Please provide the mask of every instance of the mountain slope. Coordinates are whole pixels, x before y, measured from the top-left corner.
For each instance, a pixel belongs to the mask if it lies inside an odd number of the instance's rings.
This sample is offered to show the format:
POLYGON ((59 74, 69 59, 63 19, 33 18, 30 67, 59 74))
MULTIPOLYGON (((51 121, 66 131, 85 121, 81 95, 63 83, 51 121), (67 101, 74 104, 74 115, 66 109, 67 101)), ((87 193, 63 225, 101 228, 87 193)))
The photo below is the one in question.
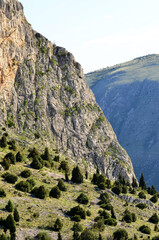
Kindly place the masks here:
POLYGON ((138 58, 132 61, 109 68, 90 73, 86 75, 86 81, 91 87, 99 104, 113 127, 121 145, 127 150, 132 160, 137 178, 143 172, 146 180, 149 185, 154 184, 159 190, 158 175, 159 163, 158 159, 159 149, 159 115, 158 111, 159 95, 159 55, 149 55, 144 57, 138 58))
POLYGON ((84 82, 83 71, 79 63, 76 62, 72 54, 61 47, 54 45, 39 33, 35 32, 25 18, 22 5, 16 0, 1 0, 0 3, 0 96, 0 113, 1 117, 0 121, 2 126, 5 125, 11 128, 15 131, 28 136, 33 140, 37 135, 44 140, 46 145, 51 146, 51 143, 55 143, 60 152, 68 155, 69 157, 82 164, 84 162, 87 168, 92 170, 98 166, 106 176, 112 179, 119 178, 119 175, 123 175, 125 179, 131 183, 134 173, 131 161, 124 149, 119 144, 115 134, 96 102, 93 94, 84 82))

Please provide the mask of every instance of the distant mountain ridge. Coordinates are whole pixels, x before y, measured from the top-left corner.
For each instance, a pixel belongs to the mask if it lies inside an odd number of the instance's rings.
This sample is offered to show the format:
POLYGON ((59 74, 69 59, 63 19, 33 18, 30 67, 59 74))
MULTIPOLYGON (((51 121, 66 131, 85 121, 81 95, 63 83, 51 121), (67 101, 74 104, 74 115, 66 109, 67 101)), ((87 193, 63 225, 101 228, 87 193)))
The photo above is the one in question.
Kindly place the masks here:
POLYGON ((132 160, 137 177, 143 172, 149 185, 154 184, 159 190, 159 179, 158 175, 159 165, 159 94, 159 55, 155 54, 137 58, 131 61, 108 68, 102 69, 101 70, 86 74, 86 81, 94 93, 97 101, 101 108, 113 127, 120 143, 128 152, 132 160))

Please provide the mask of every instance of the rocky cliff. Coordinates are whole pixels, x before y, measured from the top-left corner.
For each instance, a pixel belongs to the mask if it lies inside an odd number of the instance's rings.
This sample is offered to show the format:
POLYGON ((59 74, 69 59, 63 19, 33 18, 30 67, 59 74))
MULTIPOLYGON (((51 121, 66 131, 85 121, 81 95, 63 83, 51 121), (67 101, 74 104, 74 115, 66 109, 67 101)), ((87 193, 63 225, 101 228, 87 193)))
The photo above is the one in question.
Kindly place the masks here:
POLYGON ((59 150, 79 162, 85 161, 88 167, 92 168, 98 166, 106 176, 112 179, 117 179, 121 173, 130 183, 134 174, 131 161, 124 149, 119 144, 115 134, 111 126, 104 116, 102 111, 96 102, 93 94, 84 81, 83 71, 79 63, 76 62, 72 54, 63 48, 53 44, 40 34, 34 31, 31 26, 27 21, 24 15, 21 3, 16 0, 0 0, 0 117, 1 115, 0 123, 11 128, 16 132, 27 134, 34 139, 34 134, 38 134, 41 138, 49 140, 54 140, 59 150))
POLYGON ((150 185, 154 184, 159 189, 158 175, 159 163, 158 159, 159 151, 159 114, 158 110, 159 98, 159 55, 149 55, 144 57, 138 58, 126 63, 118 65, 91 73, 86 76, 87 81, 91 87, 99 104, 113 127, 121 145, 126 149, 132 160, 136 174, 138 178, 143 171, 147 184, 150 185))

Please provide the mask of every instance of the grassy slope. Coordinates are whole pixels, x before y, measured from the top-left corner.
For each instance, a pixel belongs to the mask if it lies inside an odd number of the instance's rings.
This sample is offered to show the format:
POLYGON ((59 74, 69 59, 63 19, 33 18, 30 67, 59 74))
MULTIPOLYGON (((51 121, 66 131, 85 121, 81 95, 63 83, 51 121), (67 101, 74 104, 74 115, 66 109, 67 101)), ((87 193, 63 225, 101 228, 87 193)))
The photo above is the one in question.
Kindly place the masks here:
MULTIPOLYGON (((57 217, 60 217, 64 225, 61 232, 64 239, 71 239, 73 233, 71 229, 74 223, 64 212, 77 205, 76 199, 80 192, 85 192, 88 196, 90 201, 88 205, 83 206, 86 210, 90 210, 92 214, 84 220, 80 221, 84 228, 87 227, 92 228, 94 223, 94 219, 98 214, 100 207, 98 204, 100 193, 103 192, 90 182, 92 177, 90 174, 88 180, 84 179, 84 183, 81 184, 65 183, 67 187, 67 192, 61 192, 62 196, 58 199, 50 198, 48 197, 44 200, 33 197, 30 193, 25 193, 15 189, 15 184, 10 184, 5 182, 1 176, 0 179, 0 187, 5 189, 7 196, 0 199, 0 216, 6 217, 9 213, 4 210, 4 208, 10 198, 16 207, 17 206, 20 216, 20 221, 17 225, 17 233, 18 239, 25 239, 21 236, 35 236, 37 232, 45 230, 49 232, 53 239, 56 239, 58 233, 48 230, 48 226, 52 225, 57 217), (38 218, 33 217, 33 213, 40 213, 38 218)), ((29 165, 31 161, 27 158, 28 152, 28 148, 35 146, 42 150, 44 149, 39 140, 32 140, 31 144, 25 147, 16 143, 17 147, 17 151, 21 151, 25 157, 24 162, 11 165, 9 171, 17 175, 18 177, 18 182, 24 179, 20 175, 21 171, 28 168, 32 171, 32 177, 36 182, 36 186, 44 185, 48 191, 54 186, 57 185, 57 179, 64 178, 64 173, 58 170, 59 163, 55 163, 53 169, 44 168, 40 170, 31 169, 29 165)), ((157 233, 153 231, 155 225, 147 222, 148 218, 156 211, 151 208, 144 210, 137 209, 134 204, 129 204, 128 208, 131 212, 135 212, 137 216, 137 222, 129 224, 121 221, 123 213, 125 209, 125 202, 117 197, 110 194, 111 203, 113 206, 117 217, 118 223, 116 227, 106 226, 104 231, 101 233, 105 240, 106 237, 112 235, 115 230, 120 227, 126 228, 129 234, 129 237, 133 237, 134 233, 139 237, 146 235, 139 232, 138 229, 140 225, 145 224, 150 226, 152 230, 151 236, 157 235, 157 233)), ((11 151, 7 148, 0 148, 0 159, 2 160, 5 154, 11 151)), ((17 136, 10 132, 9 135, 13 138, 17 139, 17 136)), ((70 168, 72 169, 74 165, 70 161, 70 168)), ((96 235, 98 235, 98 230, 93 230, 96 235)), ((51 155, 55 155, 55 151, 51 151, 51 155)), ((137 198, 138 191, 133 197, 137 198)), ((61 156, 61 160, 66 157, 61 156)), ((147 199, 152 196, 147 195, 147 199)), ((24 139, 28 141, 30 139, 24 139)), ((84 174, 84 169, 82 169, 82 170, 84 174)), ((2 171, 0 175, 4 173, 2 171)), ((158 206, 157 202, 156 206, 158 206)))

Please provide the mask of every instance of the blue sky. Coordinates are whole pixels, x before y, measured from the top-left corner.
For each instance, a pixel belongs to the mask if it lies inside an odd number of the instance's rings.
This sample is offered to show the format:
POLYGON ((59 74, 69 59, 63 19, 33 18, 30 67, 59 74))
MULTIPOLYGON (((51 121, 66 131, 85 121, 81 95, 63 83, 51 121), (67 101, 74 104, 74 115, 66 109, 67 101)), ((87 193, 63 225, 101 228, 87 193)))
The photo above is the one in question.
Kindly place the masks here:
POLYGON ((76 60, 82 65, 85 73, 95 70, 127 61, 137 57, 149 54, 159 53, 159 0, 79 0, 20 0, 24 7, 24 11, 28 21, 30 22, 33 28, 41 33, 51 41, 56 43, 56 45, 64 47, 74 55, 76 60))

